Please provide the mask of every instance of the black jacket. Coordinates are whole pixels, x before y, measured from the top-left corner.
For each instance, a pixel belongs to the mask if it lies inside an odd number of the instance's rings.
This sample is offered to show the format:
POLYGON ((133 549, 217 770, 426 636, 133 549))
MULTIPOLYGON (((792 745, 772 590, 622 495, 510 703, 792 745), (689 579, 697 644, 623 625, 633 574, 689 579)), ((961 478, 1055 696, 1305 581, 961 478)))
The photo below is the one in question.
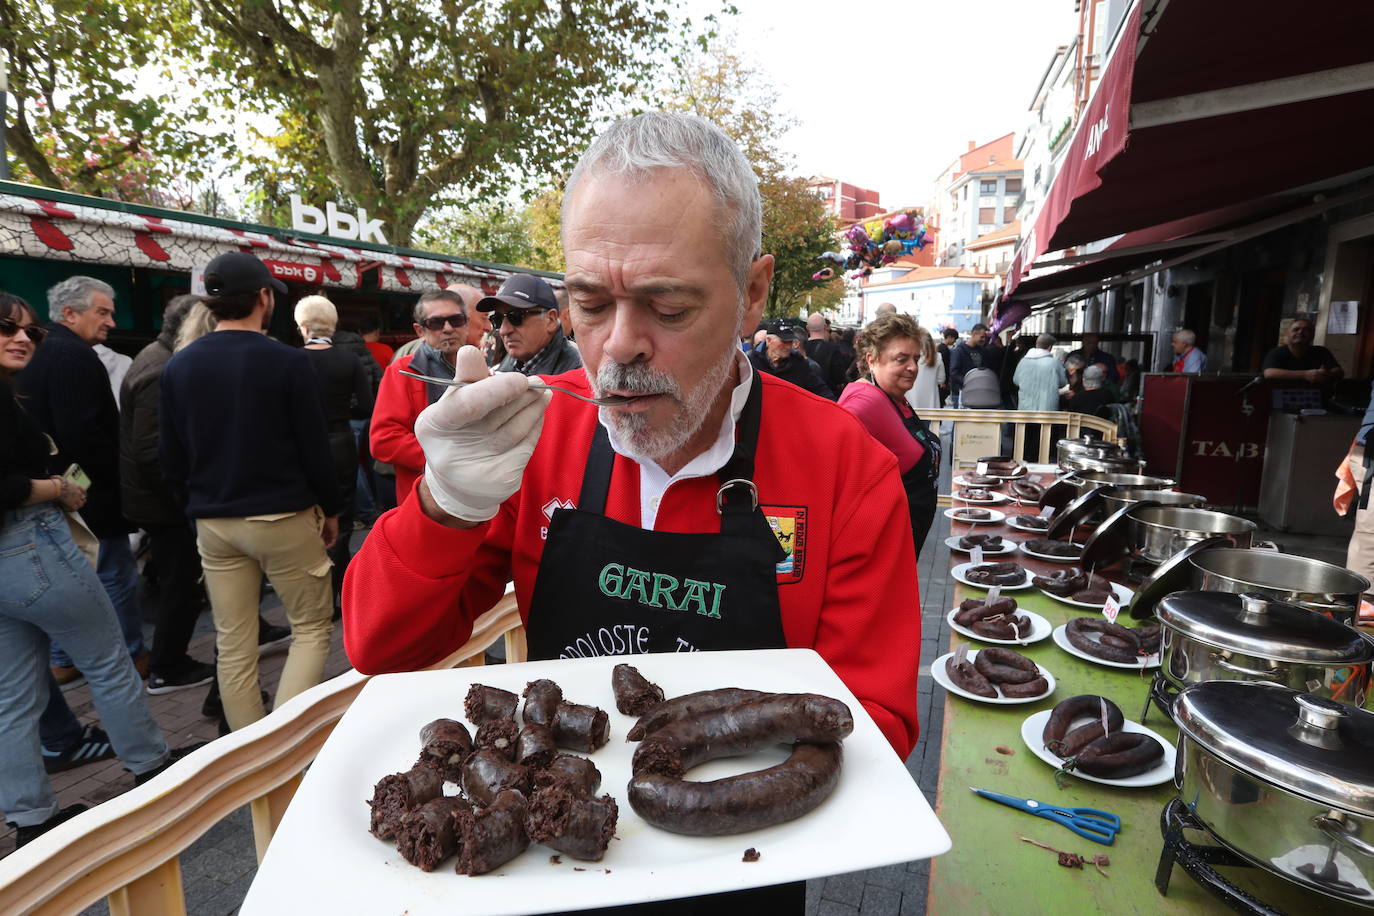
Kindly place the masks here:
MULTIPOLYGON (((357 333, 341 330, 337 330, 331 339, 334 345, 357 355, 361 363, 366 378, 374 397, 379 389, 383 373, 385 367, 380 366, 368 348, 364 339, 357 333)), ((370 406, 366 413, 370 415, 370 406)))
POLYGON ((0 526, 3 526, 3 512, 22 506, 32 493, 32 480, 52 476, 49 464, 49 446, 46 438, 16 399, 9 383, 0 377, 0 526))
POLYGON ((126 518, 144 528, 185 524, 185 510, 173 496, 173 487, 162 475, 158 452, 160 383, 162 369, 171 357, 174 340, 165 334, 144 347, 135 358, 121 384, 120 447, 120 475, 123 511, 126 518))
POLYGON ((749 353, 749 358, 756 371, 772 374, 808 391, 833 401, 837 397, 814 370, 808 359, 795 353, 791 354, 776 367, 772 365, 765 351, 754 350, 749 353))
POLYGON ((120 431, 118 410, 105 369, 94 349, 63 324, 48 323, 49 336, 37 350, 28 367, 19 374, 16 387, 26 413, 55 441, 59 452, 50 465, 62 474, 72 462, 79 464, 92 481, 81 515, 96 536, 102 539, 129 533, 134 529, 122 516, 119 444, 120 431))
POLYGON ((847 377, 848 363, 833 342, 823 339, 809 339, 803 343, 807 354, 820 368, 821 378, 836 396, 840 394, 848 381, 847 377))

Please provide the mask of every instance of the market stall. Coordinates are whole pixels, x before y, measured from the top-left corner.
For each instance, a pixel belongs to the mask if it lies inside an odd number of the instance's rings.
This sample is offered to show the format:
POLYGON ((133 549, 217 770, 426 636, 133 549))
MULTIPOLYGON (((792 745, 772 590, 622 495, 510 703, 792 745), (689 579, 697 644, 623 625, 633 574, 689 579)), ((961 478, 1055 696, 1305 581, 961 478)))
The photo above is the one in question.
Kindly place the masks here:
MULTIPOLYGON (((951 606, 951 653, 964 646, 977 651, 999 644, 953 624, 954 613, 966 599, 987 599, 989 590, 966 583, 970 553, 958 541, 969 534, 996 535, 1003 543, 978 557, 983 562, 1012 562, 1026 570, 1025 586, 1003 585, 1000 596, 1013 598, 1031 623, 1025 644, 1004 645, 1034 662, 1049 682, 1050 693, 1035 700, 981 699, 955 687, 946 691, 937 813, 953 839, 952 852, 932 862, 928 913, 1224 913, 1232 910, 1180 867, 1162 858, 1161 813, 1180 794, 1175 785, 1175 755, 1180 731, 1151 696, 1159 654, 1128 664, 1093 660, 1067 640, 1061 628, 1074 618, 1103 619, 1103 606, 1074 605, 1034 587, 1031 577, 1045 577, 1080 563, 1106 575, 1123 609, 1118 623, 1142 626, 1128 611, 1144 571, 1147 599, 1158 600, 1158 589, 1132 535, 1093 541, 1094 524, 1061 526, 1047 533, 1088 549, 1087 560, 1066 556, 1054 560, 1028 555, 1025 542, 1047 534, 1015 527, 1048 513, 1035 500, 1015 498, 1012 480, 996 480, 978 487, 999 495, 989 502, 969 501, 968 477, 957 477, 952 488, 950 560, 958 584, 951 606), (1085 694, 1109 698, 1122 712, 1127 733, 1142 725, 1165 743, 1164 758, 1146 772, 1117 780, 1060 774, 1041 738, 1044 717, 1063 700, 1085 694), (1120 817, 1120 829, 1110 846, 1097 843, 1060 824, 970 792, 977 788, 1064 808, 1092 809, 1120 817), (970 507, 987 510, 989 517, 967 522, 962 515, 970 507), (1064 867, 1057 850, 1083 857, 1077 867, 1064 867), (1093 862, 1102 853, 1110 864, 1093 862), (1167 884, 1162 897, 1156 882, 1167 884)), ((1215 872, 1263 904, 1247 912, 1336 913, 1369 912, 1353 903, 1316 893, 1264 870, 1243 864, 1217 866, 1215 872)), ((1207 835, 1192 829, 1177 832, 1196 846, 1179 850, 1180 858, 1224 862, 1214 852, 1197 852, 1196 844, 1216 845, 1207 835)), ((1076 494, 1057 514, 1074 510, 1081 521, 1095 523, 1104 517, 1104 506, 1084 507, 1076 494)), ((1053 485, 1055 467, 1033 465, 1018 489, 1034 497, 1024 484, 1053 485)), ((1250 553, 1214 540, 1202 546, 1219 556, 1250 553)), ((936 682, 949 680, 942 655, 931 667, 936 682)), ((1154 510, 1189 514, 1221 516, 1194 508, 1154 510)), ((1368 677, 1367 668, 1354 685, 1363 699, 1368 677)), ((1131 510, 1106 506, 1107 518, 1131 510)), ((1354 651, 1364 643, 1351 629, 1354 651)), ((1215 596, 1240 603, 1239 594, 1215 596)), ((1175 813, 1187 817, 1185 806, 1177 804, 1175 813)))

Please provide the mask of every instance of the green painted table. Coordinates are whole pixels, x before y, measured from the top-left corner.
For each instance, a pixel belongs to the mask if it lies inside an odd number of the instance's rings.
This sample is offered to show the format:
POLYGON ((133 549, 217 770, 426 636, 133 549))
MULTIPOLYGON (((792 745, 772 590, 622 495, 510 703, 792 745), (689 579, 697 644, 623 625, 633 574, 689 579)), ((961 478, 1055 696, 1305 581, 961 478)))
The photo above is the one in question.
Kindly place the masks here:
MULTIPOLYGON (((1035 712, 1052 708, 1058 701, 1082 693, 1100 694, 1116 702, 1127 718, 1141 722, 1151 676, 1093 664, 1066 653, 1049 638, 1018 650, 1051 672, 1059 682, 1052 696, 1036 703, 1006 706, 981 703, 946 695, 936 812, 953 840, 952 851, 931 861, 927 910, 933 916, 1063 914, 1218 914, 1231 912, 1176 866, 1166 897, 1156 892, 1154 878, 1162 847, 1159 814, 1175 793, 1172 781, 1150 788, 1123 789, 1069 777, 1065 788, 1055 786, 1055 770, 1032 754, 1019 737, 1022 721, 1035 712), (1091 807, 1117 813, 1124 828, 1110 848, 1087 840, 1057 824, 974 795, 971 786, 1069 807, 1091 807), (1054 853, 1018 840, 1019 835, 1087 857, 1104 852, 1112 859, 1105 878, 1090 866, 1082 870, 1059 867, 1054 853)), ((1291 915, 1371 913, 1306 891, 1256 868, 1221 869, 1227 879, 1291 915)), ((1004 593, 1057 626, 1088 612, 1056 601, 1032 589, 1004 593)), ((1153 706, 1144 724, 1174 742, 1178 729, 1153 706)), ((1012 558, 1039 574, 1060 567, 1015 554, 1012 558)), ((982 525, 975 530, 1024 540, 1029 537, 1004 526, 982 525)), ((965 597, 985 595, 985 590, 959 585, 952 607, 965 597)), ((967 534, 971 527, 954 521, 952 535, 967 534)), ((954 632, 950 647, 969 641, 954 632)), ((953 564, 967 559, 954 553, 953 564)))

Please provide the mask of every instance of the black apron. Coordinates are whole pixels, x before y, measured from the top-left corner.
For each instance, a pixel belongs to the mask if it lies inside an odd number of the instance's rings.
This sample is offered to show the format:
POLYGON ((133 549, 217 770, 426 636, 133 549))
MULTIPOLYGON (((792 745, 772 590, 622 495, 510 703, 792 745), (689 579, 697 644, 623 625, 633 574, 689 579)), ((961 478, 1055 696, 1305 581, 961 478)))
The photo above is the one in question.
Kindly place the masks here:
POLYGON ((762 384, 755 378, 740 418, 734 454, 718 473, 722 484, 716 498, 722 526, 719 534, 650 531, 607 518, 604 513, 614 459, 604 426, 596 425, 577 508, 554 511, 526 622, 530 660, 640 653, 786 647, 777 596, 776 564, 787 557, 758 506, 757 490, 752 481, 759 430, 762 384))
MULTIPOLYGON (((604 512, 614 459, 605 428, 598 423, 589 453, 577 509, 554 510, 526 624, 530 660, 637 653, 786 647, 777 595, 776 566, 786 556, 760 510, 752 478, 759 431, 762 381, 755 377, 739 421, 734 454, 718 474, 722 484, 716 498, 722 526, 719 534, 656 532, 608 519, 604 512)), ((742 891, 597 910, 618 916, 755 916, 760 913, 800 915, 805 909, 805 881, 742 891)))
POLYGON ((937 489, 942 451, 942 443, 939 437, 930 431, 929 424, 914 413, 911 417, 905 416, 898 405, 888 396, 906 431, 925 449, 921 459, 903 474, 901 479, 908 503, 915 549, 918 557, 924 541, 933 521, 937 505, 937 489))

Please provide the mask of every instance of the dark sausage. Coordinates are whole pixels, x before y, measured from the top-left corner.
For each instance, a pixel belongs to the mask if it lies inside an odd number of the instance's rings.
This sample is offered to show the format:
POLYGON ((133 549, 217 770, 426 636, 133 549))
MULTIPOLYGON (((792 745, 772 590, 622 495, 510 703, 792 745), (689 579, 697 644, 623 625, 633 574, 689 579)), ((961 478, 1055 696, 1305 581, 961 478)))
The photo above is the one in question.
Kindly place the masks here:
POLYGON ((1135 628, 1133 632, 1139 641, 1141 653, 1148 655, 1158 652, 1160 648, 1162 631, 1159 623, 1135 628))
POLYGON ((992 639, 1011 640, 1025 639, 1034 628, 1028 616, 1019 613, 1011 616, 999 616, 976 621, 968 628, 976 634, 992 639))
POLYGON ((429 873, 456 852, 457 846, 456 818, 463 812, 471 812, 472 806, 462 798, 439 796, 405 815, 397 832, 397 850, 407 862, 429 873))
POLYGON ((764 696, 764 692, 735 688, 723 688, 689 694, 666 701, 651 712, 641 717, 627 734, 627 741, 638 741, 657 729, 678 718, 693 717, 744 701, 764 696))
POLYGON ((1109 622, 1104 619, 1091 617, 1072 618, 1066 625, 1065 635, 1072 646, 1096 658, 1119 663, 1131 663, 1139 660, 1139 642, 1133 631, 1123 626, 1109 622), (1129 648, 1120 648, 1105 644, 1091 638, 1092 633, 1114 636, 1128 644, 1129 648))
POLYGON ((813 810, 829 796, 838 782, 843 754, 839 743, 797 743, 787 761, 770 768, 707 782, 694 782, 659 773, 643 772, 633 775, 627 788, 630 805, 645 821, 669 832, 698 836, 724 836, 758 829, 795 819, 813 810))
POLYGON ((441 775, 428 766, 417 766, 406 772, 385 776, 376 784, 373 797, 368 803, 371 809, 370 822, 370 833, 382 839, 392 839, 404 815, 411 810, 442 794, 443 780, 441 775))
POLYGON ((853 718, 849 707, 836 699, 812 694, 772 694, 666 725, 645 738, 632 757, 632 773, 651 768, 679 777, 687 770, 707 760, 745 754, 769 745, 803 742, 829 742, 841 740, 853 731, 853 718))
POLYGON ((1072 767, 1086 774, 1102 778, 1124 778, 1146 772, 1155 767, 1164 756, 1164 747, 1149 734, 1117 732, 1093 741, 1079 752, 1074 759, 1072 767))
POLYGON ((1111 701, 1096 695, 1078 695, 1062 701, 1054 707, 1042 733, 1042 739, 1047 750, 1059 757, 1069 757, 1093 741, 1104 736, 1101 721, 1102 705, 1105 701, 1108 723, 1108 733, 1116 733, 1124 726, 1124 716, 1120 709, 1111 701), (1090 722, 1070 732, 1069 728, 1075 720, 1090 718, 1090 722))
POLYGON ((528 847, 529 839, 524 826, 527 813, 527 804, 524 794, 514 790, 504 790, 488 806, 468 813, 459 812, 459 841, 460 849, 456 870, 459 874, 478 875, 492 871, 514 858, 528 847))
POLYGON ((525 827, 531 840, 578 859, 586 861, 600 861, 614 835, 618 816, 618 805, 609 794, 594 799, 559 786, 537 789, 530 800, 525 827))
POLYGON ((479 725, 491 719, 514 718, 519 699, 514 693, 480 684, 472 684, 465 698, 465 710, 468 720, 479 725))
POLYGON ((974 659, 974 668, 989 681, 999 684, 1013 684, 1026 683, 1039 677, 1039 670, 1033 661, 1011 650, 993 647, 980 650, 974 659))
POLYGON ((960 689, 978 696, 995 699, 998 695, 997 691, 985 676, 977 669, 976 664, 966 661, 956 664, 955 656, 951 655, 946 661, 945 670, 952 683, 960 689))
POLYGON ((464 765, 462 784, 463 791, 470 800, 480 805, 489 805, 501 791, 514 788, 527 793, 530 787, 530 774, 528 768, 513 762, 490 749, 482 749, 473 754, 464 765))
POLYGON ((548 679, 540 679, 528 683, 523 692, 525 699, 523 714, 524 722, 552 726, 558 705, 563 699, 562 691, 558 684, 548 679))
POLYGON ((456 720, 441 718, 429 723, 420 730, 422 746, 420 762, 433 768, 445 779, 456 782, 460 780, 462 764, 473 750, 472 738, 466 726, 456 720))
POLYGON ((999 615, 1009 615, 1016 611, 1017 603, 1013 598, 1000 596, 996 600, 990 603, 980 599, 965 599, 961 604, 959 610, 954 617, 954 622, 962 626, 969 626, 978 620, 999 615))
POLYGON ((552 728, 554 736, 558 746, 580 751, 593 752, 606 744, 609 736, 609 722, 607 713, 601 709, 564 701, 558 705, 552 728))
POLYGON ((518 764, 534 768, 546 767, 558 753, 552 730, 548 726, 531 723, 525 726, 520 732, 516 742, 515 760, 518 764))
POLYGON ((534 777, 535 786, 540 788, 557 784, 586 796, 592 796, 601 784, 601 774, 594 764, 586 758, 573 755, 560 753, 545 767, 535 772, 534 777))
POLYGON ((492 750, 508 760, 515 760, 516 746, 519 728, 512 718, 501 718, 487 720, 478 728, 475 739, 476 750, 492 750))
POLYGON ((664 692, 660 687, 647 680, 635 667, 622 663, 613 667, 612 684, 617 710, 624 715, 642 716, 664 702, 664 692))
POLYGON ((1004 697, 1009 698, 1033 698, 1042 696, 1049 691, 1048 681, 1043 677, 1037 677, 1028 682, 1016 684, 1007 683, 998 685, 1004 697))

